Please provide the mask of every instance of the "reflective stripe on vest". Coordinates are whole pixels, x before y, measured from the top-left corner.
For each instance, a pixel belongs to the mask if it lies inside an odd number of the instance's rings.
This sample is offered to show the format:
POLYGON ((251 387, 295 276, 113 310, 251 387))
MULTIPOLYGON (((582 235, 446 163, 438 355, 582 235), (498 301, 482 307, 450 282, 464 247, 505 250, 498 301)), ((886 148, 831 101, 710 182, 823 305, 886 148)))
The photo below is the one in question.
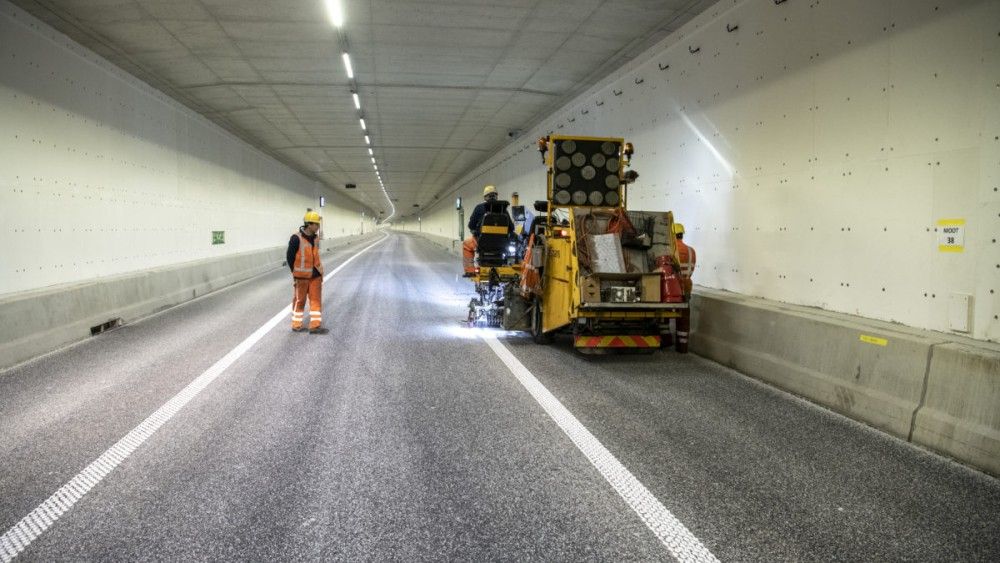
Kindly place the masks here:
POLYGON ((309 243, 305 237, 298 233, 300 243, 296 259, 296 264, 293 272, 293 276, 311 278, 313 274, 313 269, 319 269, 320 263, 317 246, 309 243), (307 256, 313 258, 307 261, 307 256))

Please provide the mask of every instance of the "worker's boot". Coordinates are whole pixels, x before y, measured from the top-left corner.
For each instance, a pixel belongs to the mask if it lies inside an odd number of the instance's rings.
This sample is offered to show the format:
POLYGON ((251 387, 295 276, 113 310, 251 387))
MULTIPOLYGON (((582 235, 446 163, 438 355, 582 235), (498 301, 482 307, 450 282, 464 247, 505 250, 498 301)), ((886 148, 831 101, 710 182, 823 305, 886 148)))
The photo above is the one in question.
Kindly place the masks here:
POLYGON ((294 332, 302 332, 308 329, 304 328, 306 327, 299 326, 301 327, 293 327, 291 330, 294 332))
POLYGON ((309 328, 309 333, 312 334, 317 334, 321 335, 329 333, 329 329, 328 329, 324 327, 318 327, 310 329, 309 328))

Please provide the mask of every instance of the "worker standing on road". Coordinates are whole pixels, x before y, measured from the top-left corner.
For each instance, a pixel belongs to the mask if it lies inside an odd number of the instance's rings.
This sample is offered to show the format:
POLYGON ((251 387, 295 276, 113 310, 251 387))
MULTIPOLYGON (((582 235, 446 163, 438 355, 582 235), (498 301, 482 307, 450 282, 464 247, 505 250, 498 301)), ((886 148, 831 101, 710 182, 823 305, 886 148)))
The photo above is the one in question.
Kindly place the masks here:
MULTIPOLYGON (((686 300, 690 305, 690 299, 693 287, 692 277, 696 262, 696 253, 694 248, 686 244, 683 240, 685 230, 683 224, 673 223, 673 230, 677 246, 681 282, 686 300)), ((677 319, 676 327, 677 329, 676 350, 682 353, 688 352, 688 342, 690 327, 690 307, 682 311, 682 316, 677 319)))
POLYGON ((293 277, 294 291, 292 314, 292 331, 299 332, 303 331, 304 311, 307 297, 310 305, 309 322, 309 333, 314 334, 325 334, 329 331, 322 326, 322 287, 324 270, 321 262, 318 235, 321 219, 318 213, 309 209, 304 217, 304 225, 290 237, 286 258, 293 277))
POLYGON ((463 243, 463 268, 466 277, 471 276, 475 274, 475 253, 478 245, 477 240, 479 236, 481 224, 486 213, 486 207, 489 202, 496 201, 498 196, 494 185, 488 185, 484 187, 483 196, 484 202, 477 205, 470 217, 468 227, 470 234, 463 243))

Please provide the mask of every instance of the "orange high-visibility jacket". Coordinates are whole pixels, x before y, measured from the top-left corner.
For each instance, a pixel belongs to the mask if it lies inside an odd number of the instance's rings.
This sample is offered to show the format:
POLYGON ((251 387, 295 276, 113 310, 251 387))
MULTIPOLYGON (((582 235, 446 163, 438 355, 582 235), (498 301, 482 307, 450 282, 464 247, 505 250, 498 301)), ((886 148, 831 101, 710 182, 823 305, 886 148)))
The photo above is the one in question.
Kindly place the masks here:
POLYGON ((696 263, 696 254, 694 249, 684 243, 682 239, 677 239, 678 253, 682 278, 689 280, 691 279, 696 263))
POLYGON ((323 272, 323 267, 320 258, 320 251, 317 237, 315 245, 310 243, 309 240, 300 233, 298 233, 299 239, 299 247, 294 260, 293 269, 293 277, 303 279, 309 279, 313 277, 313 269, 315 268, 322 276, 323 272))

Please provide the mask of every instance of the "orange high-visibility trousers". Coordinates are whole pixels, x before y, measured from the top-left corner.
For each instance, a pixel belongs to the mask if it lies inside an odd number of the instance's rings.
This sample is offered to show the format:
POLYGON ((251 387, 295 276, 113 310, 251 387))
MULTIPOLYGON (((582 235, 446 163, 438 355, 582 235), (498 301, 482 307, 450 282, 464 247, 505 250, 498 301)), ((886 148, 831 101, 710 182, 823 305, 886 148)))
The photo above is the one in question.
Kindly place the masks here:
POLYGON ((477 248, 477 242, 474 237, 470 236, 463 241, 463 266, 465 274, 470 274, 475 273, 476 269, 475 264, 475 255, 477 248))
POLYGON ((677 352, 684 353, 688 353, 688 344, 690 328, 690 311, 686 309, 681 311, 682 315, 676 319, 676 336, 675 347, 677 352))
POLYGON ((320 327, 322 323, 322 276, 317 276, 309 279, 294 279, 294 294, 292 310, 292 329, 298 329, 302 327, 304 319, 304 310, 308 298, 310 308, 309 319, 309 328, 314 329, 320 327))

